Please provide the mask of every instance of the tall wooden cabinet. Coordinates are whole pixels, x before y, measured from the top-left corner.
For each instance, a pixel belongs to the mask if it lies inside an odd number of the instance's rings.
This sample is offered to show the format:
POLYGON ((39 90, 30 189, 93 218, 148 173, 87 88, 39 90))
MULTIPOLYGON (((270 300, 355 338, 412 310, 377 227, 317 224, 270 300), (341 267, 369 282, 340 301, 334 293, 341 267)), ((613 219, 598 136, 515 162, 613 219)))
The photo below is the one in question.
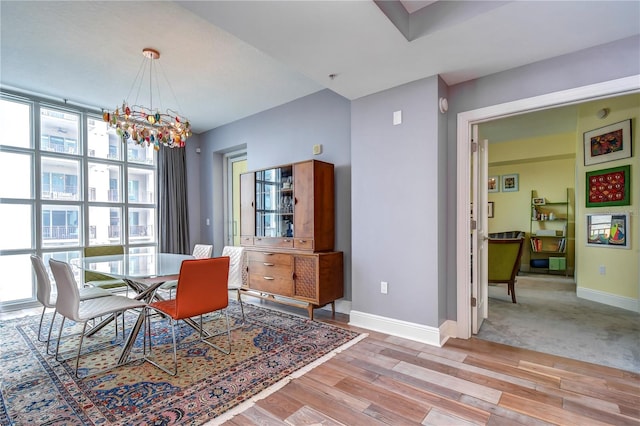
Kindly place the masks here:
POLYGON ((300 162, 241 174, 240 196, 241 202, 241 243, 245 248, 245 276, 242 292, 288 304, 307 306, 309 317, 313 318, 313 309, 331 303, 333 308, 335 300, 343 297, 343 253, 334 251, 335 232, 334 197, 334 164, 314 160, 300 162))

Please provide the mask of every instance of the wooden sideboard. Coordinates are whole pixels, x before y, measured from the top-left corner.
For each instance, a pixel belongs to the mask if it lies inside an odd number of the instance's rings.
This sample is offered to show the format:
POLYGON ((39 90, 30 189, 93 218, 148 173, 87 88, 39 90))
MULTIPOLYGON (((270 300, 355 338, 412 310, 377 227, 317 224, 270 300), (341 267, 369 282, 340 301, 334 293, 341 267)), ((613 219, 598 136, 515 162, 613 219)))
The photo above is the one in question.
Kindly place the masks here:
POLYGON ((334 251, 334 168, 332 164, 315 160, 300 162, 241 174, 241 187, 240 191, 241 243, 245 248, 243 286, 241 291, 245 294, 290 305, 306 307, 311 319, 314 309, 331 303, 335 313, 335 301, 343 296, 343 253, 334 251))

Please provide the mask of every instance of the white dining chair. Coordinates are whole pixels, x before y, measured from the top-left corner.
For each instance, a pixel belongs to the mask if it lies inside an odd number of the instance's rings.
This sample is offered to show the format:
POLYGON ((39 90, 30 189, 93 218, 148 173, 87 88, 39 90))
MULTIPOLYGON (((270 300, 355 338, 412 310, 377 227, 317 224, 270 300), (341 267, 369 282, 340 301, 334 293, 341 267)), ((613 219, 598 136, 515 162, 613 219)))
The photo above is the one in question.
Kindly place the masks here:
MULTIPOLYGON (((48 336, 46 340, 47 344, 47 354, 48 352, 52 329, 56 314, 56 306, 57 294, 53 294, 53 287, 44 263, 40 257, 32 254, 30 257, 33 268, 36 275, 36 293, 37 299, 43 306, 43 308, 39 324, 38 333, 38 341, 46 341, 41 338, 42 325, 45 313, 47 308, 54 308, 54 311, 49 328, 48 336)), ((109 292, 103 289, 91 287, 79 288, 79 296, 81 301, 102 297, 109 296, 109 292)))
POLYGON ((242 277, 242 268, 244 247, 236 246, 225 246, 222 252, 222 256, 226 256, 230 258, 229 274, 228 281, 228 290, 233 290, 237 292, 237 299, 240 305, 242 317, 242 326, 245 322, 245 315, 241 297, 242 277))
POLYGON ((81 301, 78 287, 70 265, 65 262, 50 259, 49 263, 56 282, 58 293, 56 304, 56 311, 63 316, 58 335, 58 343, 56 348, 55 357, 58 361, 58 355, 64 324, 66 319, 83 324, 83 329, 80 335, 75 364, 75 376, 78 377, 80 355, 88 321, 95 318, 112 314, 116 317, 118 313, 124 314, 127 309, 142 308, 147 306, 146 302, 122 296, 110 294, 108 296, 81 301))

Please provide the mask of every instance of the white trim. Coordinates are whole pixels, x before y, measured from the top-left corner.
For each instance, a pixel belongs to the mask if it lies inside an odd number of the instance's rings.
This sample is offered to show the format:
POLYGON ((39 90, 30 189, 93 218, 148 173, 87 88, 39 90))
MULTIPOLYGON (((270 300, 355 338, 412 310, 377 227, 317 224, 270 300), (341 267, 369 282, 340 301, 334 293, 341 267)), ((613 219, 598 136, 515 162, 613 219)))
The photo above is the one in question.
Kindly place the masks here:
POLYGON ((468 142, 471 137, 471 128, 472 124, 518 114, 528 112, 601 98, 640 91, 640 74, 628 77, 528 98, 459 113, 457 119, 457 159, 456 168, 457 190, 456 201, 457 205, 456 222, 456 230, 459 238, 456 251, 457 287, 457 336, 461 338, 471 338, 471 314, 470 301, 471 295, 469 279, 471 273, 469 264, 470 242, 470 226, 467 208, 470 198, 470 153, 468 147, 468 142))
POLYGON ((597 290, 578 286, 576 289, 576 297, 588 300, 635 312, 640 312, 640 300, 604 292, 597 290))
POLYGON ((448 322, 443 323, 440 329, 432 327, 367 313, 358 311, 351 311, 349 325, 379 332, 416 341, 434 346, 441 347, 450 336, 443 335, 441 329, 446 328, 448 331, 451 326, 448 322))

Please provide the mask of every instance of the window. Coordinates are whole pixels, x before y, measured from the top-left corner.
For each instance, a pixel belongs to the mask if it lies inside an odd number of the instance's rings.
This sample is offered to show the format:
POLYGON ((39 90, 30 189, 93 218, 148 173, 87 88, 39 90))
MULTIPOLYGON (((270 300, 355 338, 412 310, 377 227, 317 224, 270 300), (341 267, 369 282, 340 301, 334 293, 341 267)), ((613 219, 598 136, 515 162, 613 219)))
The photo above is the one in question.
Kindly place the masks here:
POLYGON ((99 116, 65 105, 58 105, 35 98, 0 92, 0 126, 3 130, 0 140, 0 179, 11 184, 0 185, 0 216, 11 220, 0 221, 0 266, 4 265, 4 277, 0 284, 0 308, 18 309, 35 305, 35 283, 29 255, 38 253, 47 264, 49 257, 66 261, 79 257, 84 246, 107 244, 123 244, 128 253, 155 252, 157 248, 155 193, 156 159, 153 147, 123 144, 118 136, 99 116))

